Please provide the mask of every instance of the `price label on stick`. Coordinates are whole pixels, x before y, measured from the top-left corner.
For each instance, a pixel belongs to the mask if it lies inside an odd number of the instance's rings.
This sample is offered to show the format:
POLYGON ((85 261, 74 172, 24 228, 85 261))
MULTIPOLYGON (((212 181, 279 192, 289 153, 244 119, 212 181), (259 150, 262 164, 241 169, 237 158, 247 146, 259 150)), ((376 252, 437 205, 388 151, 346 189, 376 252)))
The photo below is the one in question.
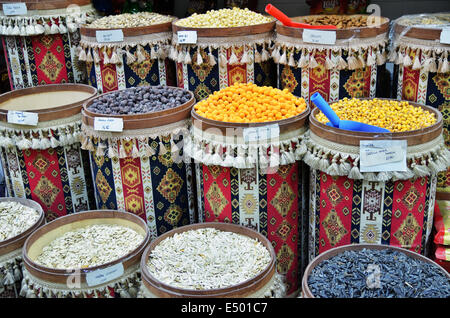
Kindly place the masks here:
POLYGON ((97 42, 102 43, 119 42, 123 42, 124 38, 123 31, 119 29, 120 30, 110 30, 100 31, 96 31, 96 36, 97 42))
POLYGON ((37 126, 38 122, 38 114, 36 113, 17 111, 8 111, 7 118, 8 123, 22 125, 33 126, 37 126))
POLYGON ((123 130, 123 119, 121 118, 115 118, 99 117, 95 117, 94 122, 94 130, 99 131, 120 132, 124 131, 123 130))
POLYGON ((399 171, 406 171, 407 167, 406 164, 407 144, 407 140, 365 140, 360 142, 360 171, 365 172, 399 171))
POLYGON ((4 15, 8 16, 21 15, 27 15, 27 8, 26 3, 22 3, 16 2, 18 3, 4 3, 3 6, 2 5, 4 15))
POLYGON ((178 40, 178 44, 196 44, 197 42, 197 31, 178 31, 177 34, 178 40))

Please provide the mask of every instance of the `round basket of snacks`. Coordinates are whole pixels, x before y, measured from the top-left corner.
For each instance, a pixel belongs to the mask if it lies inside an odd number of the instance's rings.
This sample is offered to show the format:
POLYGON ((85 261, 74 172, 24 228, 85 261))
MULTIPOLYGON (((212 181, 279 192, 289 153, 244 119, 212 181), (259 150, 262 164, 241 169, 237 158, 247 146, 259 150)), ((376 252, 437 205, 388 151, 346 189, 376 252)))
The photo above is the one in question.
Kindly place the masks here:
POLYGON ((92 169, 95 181, 95 192, 99 209, 114 209, 131 212, 141 217, 148 222, 152 238, 178 226, 194 223, 194 192, 191 162, 184 160, 184 137, 189 133, 190 113, 195 101, 192 93, 181 88, 158 86, 147 86, 106 93, 90 100, 85 105, 83 111, 83 126, 82 147, 90 152, 92 169))
POLYGON ((248 226, 266 235, 275 247, 278 272, 286 276, 289 296, 298 290, 298 277, 304 264, 302 255, 303 235, 308 231, 299 226, 303 213, 303 196, 298 194, 305 190, 302 183, 306 177, 301 161, 306 150, 303 140, 307 131, 306 124, 310 109, 302 98, 297 98, 286 90, 241 83, 225 88, 196 104, 192 112, 192 121, 191 136, 186 143, 185 150, 186 154, 195 160, 199 214, 199 220, 206 222, 229 222, 248 226))
POLYGON ((450 157, 442 135, 443 118, 438 111, 430 107, 410 102, 385 99, 344 99, 330 105, 341 121, 350 121, 372 125, 387 132, 370 132, 358 130, 350 130, 334 127, 319 108, 312 110, 310 118, 310 133, 306 142, 308 150, 303 160, 311 167, 310 186, 310 260, 333 247, 354 243, 391 245, 426 254, 431 231, 436 193, 437 174, 448 167, 450 157))
POLYGON ((44 213, 42 207, 37 203, 29 199, 15 198, 0 198, 0 293, 0 298, 18 298, 22 281, 22 268, 23 264, 22 259, 22 248, 27 237, 34 231, 45 223, 44 213))
POLYGON ((154 240, 147 248, 141 260, 142 282, 140 297, 145 298, 201 298, 218 297, 222 298, 239 297, 257 298, 274 297, 283 297, 285 289, 281 276, 276 271, 276 258, 272 245, 264 236, 257 232, 242 226, 223 223, 205 223, 184 226, 168 232, 154 240))
POLYGON ((258 85, 274 86, 272 79, 275 75, 269 52, 269 48, 273 39, 275 23, 273 18, 264 16, 246 9, 234 8, 230 9, 212 10, 204 14, 195 14, 187 18, 174 21, 172 25, 173 35, 173 47, 169 56, 177 65, 177 82, 179 87, 183 87, 193 92, 197 100, 205 99, 212 93, 236 83, 254 83, 258 85), (188 39, 183 38, 186 34, 192 37, 188 39))
POLYGON ((141 12, 137 13, 127 13, 100 18, 80 27, 81 37, 79 59, 86 62, 86 66, 89 83, 103 93, 133 87, 149 85, 175 85, 175 65, 168 58, 172 37, 171 25, 174 17, 148 12, 141 12))
POLYGON ((29 236, 23 248, 24 270, 24 278, 21 293, 28 298, 101 298, 119 297, 123 298, 136 297, 140 283, 140 272, 139 263, 143 252, 150 239, 150 235, 146 223, 138 217, 130 213, 106 210, 83 212, 63 217, 46 224, 29 236))

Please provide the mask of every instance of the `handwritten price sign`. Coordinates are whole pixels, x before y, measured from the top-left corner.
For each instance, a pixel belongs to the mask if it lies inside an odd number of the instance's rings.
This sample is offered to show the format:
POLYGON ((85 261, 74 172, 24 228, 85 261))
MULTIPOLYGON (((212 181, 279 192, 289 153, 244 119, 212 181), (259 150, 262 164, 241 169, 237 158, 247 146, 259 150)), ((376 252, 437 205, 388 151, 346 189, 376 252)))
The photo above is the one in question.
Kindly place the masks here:
POLYGON ((100 117, 96 117, 94 121, 94 130, 99 131, 118 132, 122 132, 123 130, 123 119, 121 118, 112 118, 100 117))
POLYGON ((38 122, 38 114, 36 113, 25 112, 19 111, 8 111, 7 118, 8 123, 22 125, 33 126, 37 126, 38 122))

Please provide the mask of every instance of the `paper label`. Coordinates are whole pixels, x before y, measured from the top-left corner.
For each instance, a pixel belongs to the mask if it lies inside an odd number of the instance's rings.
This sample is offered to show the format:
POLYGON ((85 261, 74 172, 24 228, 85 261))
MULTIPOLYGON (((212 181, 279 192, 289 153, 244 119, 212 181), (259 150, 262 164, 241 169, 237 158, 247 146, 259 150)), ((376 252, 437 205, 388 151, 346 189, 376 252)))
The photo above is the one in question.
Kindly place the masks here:
POLYGON ((407 169, 406 163, 407 145, 407 140, 366 140, 364 141, 360 141, 360 171, 363 172, 402 171, 406 171, 407 169))
POLYGON ((115 118, 99 117, 95 117, 94 122, 94 130, 99 131, 120 132, 124 131, 123 130, 123 119, 121 118, 115 118))
POLYGON ((177 34, 178 40, 178 44, 196 44, 197 42, 197 31, 178 31, 177 34))
POLYGON ((122 263, 120 263, 106 268, 93 271, 89 272, 86 273, 86 281, 89 287, 94 286, 95 286, 107 283, 120 277, 124 274, 124 268, 122 263))
POLYGON ((8 123, 15 124, 33 126, 37 126, 38 122, 38 114, 36 113, 25 112, 19 111, 8 111, 7 118, 8 123))
POLYGON ((336 42, 336 31, 325 31, 309 29, 305 29, 304 28, 302 37, 304 42, 310 43, 334 45, 336 42))
POLYGON ((4 15, 8 16, 15 15, 27 15, 27 8, 26 3, 9 3, 7 4, 3 4, 3 11, 4 15))
POLYGON ((443 44, 450 44, 450 28, 445 28, 441 31, 440 38, 440 43, 443 44))
POLYGON ((278 125, 274 124, 275 125, 270 125, 257 127, 253 127, 245 128, 243 131, 244 142, 252 142, 264 140, 278 139, 280 134, 280 129, 278 125))
POLYGON ((119 42, 123 42, 124 38, 123 31, 119 29, 120 30, 112 30, 96 31, 96 36, 97 42, 102 43, 119 42))

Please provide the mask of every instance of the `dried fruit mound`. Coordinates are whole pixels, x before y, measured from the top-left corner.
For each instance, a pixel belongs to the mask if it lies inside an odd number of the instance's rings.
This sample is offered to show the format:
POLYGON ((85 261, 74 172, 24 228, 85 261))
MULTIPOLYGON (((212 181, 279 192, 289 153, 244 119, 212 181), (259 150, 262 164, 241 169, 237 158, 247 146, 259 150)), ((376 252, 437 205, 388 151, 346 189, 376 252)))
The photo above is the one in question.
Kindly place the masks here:
POLYGON ((177 107, 182 105, 189 101, 192 97, 189 91, 171 87, 159 86, 147 86, 143 87, 139 87, 122 90, 111 93, 105 94, 93 100, 92 104, 88 108, 89 111, 100 114, 123 115, 141 114, 161 111, 177 107))
POLYGON ((275 121, 290 118, 303 113, 306 109, 306 103, 304 99, 296 97, 286 89, 282 90, 266 86, 261 87, 251 83, 246 84, 238 83, 214 93, 204 100, 199 102, 195 107, 197 114, 209 119, 226 122, 241 123, 250 123, 275 121))
POLYGON ((436 265, 412 258, 401 252, 391 249, 376 250, 368 249, 363 249, 359 251, 346 251, 320 263, 312 271, 308 279, 308 286, 314 296, 320 298, 450 298, 450 279, 436 265))
MULTIPOLYGON (((392 132, 403 132, 421 129, 431 126, 436 123, 436 119, 435 114, 431 112, 410 104, 405 101, 399 101, 384 99, 363 100, 354 98, 352 99, 345 98, 330 105, 341 120, 352 120, 388 129, 392 132)), ((315 117, 320 122, 325 124, 329 121, 321 111, 315 117)))

